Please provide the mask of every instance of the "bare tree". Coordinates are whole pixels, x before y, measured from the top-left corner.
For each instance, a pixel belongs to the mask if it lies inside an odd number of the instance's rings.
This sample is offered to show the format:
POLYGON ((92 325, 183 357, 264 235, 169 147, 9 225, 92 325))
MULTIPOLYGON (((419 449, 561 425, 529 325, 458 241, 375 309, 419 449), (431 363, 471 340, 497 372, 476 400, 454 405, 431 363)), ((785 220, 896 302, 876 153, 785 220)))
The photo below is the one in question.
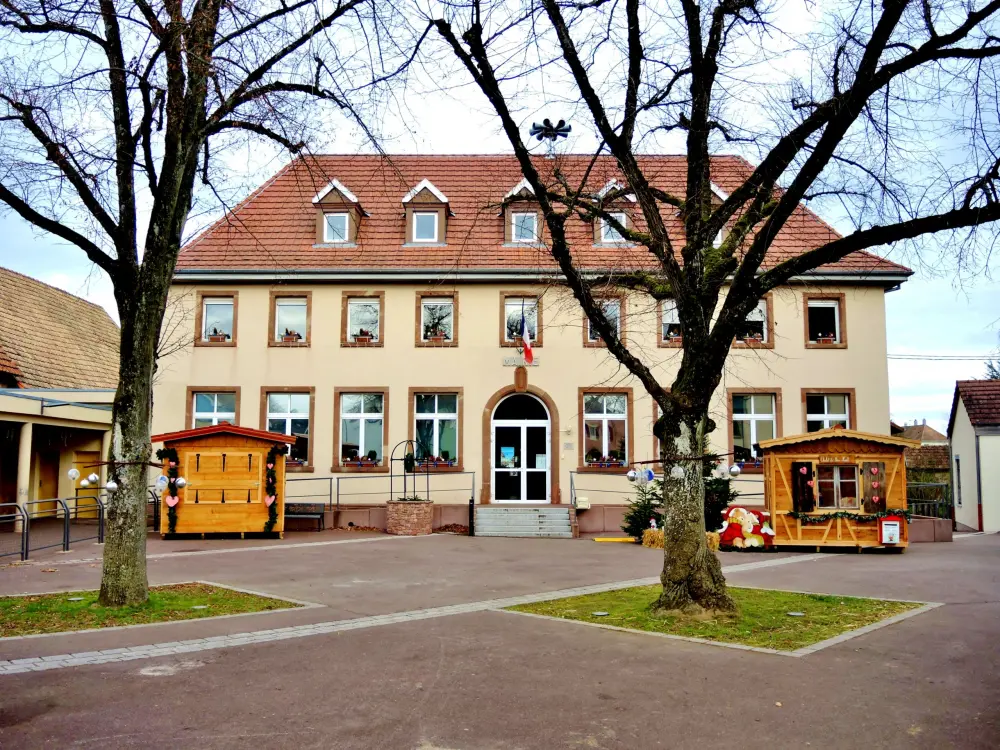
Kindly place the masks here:
MULTIPOLYGON (((443 17, 427 19, 494 109, 547 224, 551 257, 609 351, 649 392, 663 413, 655 426, 665 470, 665 556, 658 610, 732 610, 718 560, 705 547, 701 463, 707 436, 715 427, 709 416, 710 399, 719 386, 732 342, 763 295, 798 276, 860 250, 996 221, 1000 216, 1000 166, 996 98, 1000 3, 944 0, 855 0, 826 4, 810 36, 797 44, 765 2, 753 0, 676 0, 670 3, 541 0, 521 4, 468 0, 448 4, 443 17), (576 106, 575 127, 590 128, 601 145, 596 154, 608 153, 623 179, 622 187, 596 195, 587 168, 574 175, 533 158, 517 115, 530 78, 544 75, 550 90, 563 82, 563 101, 576 106), (683 336, 682 360, 672 383, 660 383, 646 361, 622 341, 604 313, 594 286, 609 283, 675 301, 683 336), (567 237, 566 224, 574 216, 610 223, 625 240, 648 252, 648 270, 598 277, 582 264, 567 237), (845 208, 857 227, 792 257, 768 259, 768 251, 803 201, 825 197, 845 208), (686 181, 682 189, 666 190, 639 153, 670 132, 684 137, 686 181), (736 188, 713 201, 713 149, 724 146, 754 157, 736 188), (634 195, 637 217, 633 227, 618 223, 608 204, 634 195), (791 65, 802 75, 775 75, 776 68, 791 65), (784 45, 790 62, 769 54, 784 45), (668 231, 676 218, 684 230, 668 231), (954 156, 938 157, 942 145, 954 156)), ((972 234, 957 246, 968 263, 973 249, 993 240, 972 234)))
POLYGON ((266 139, 298 154, 316 130, 362 124, 350 100, 358 85, 390 71, 376 69, 393 55, 387 25, 397 17, 376 0, 275 0, 261 3, 242 0, 134 0, 2 0, 0 8, 0 201, 33 225, 78 247, 112 279, 121 322, 120 377, 114 404, 109 473, 120 489, 109 498, 100 601, 112 605, 134 604, 146 600, 145 510, 153 377, 167 294, 199 179, 213 193, 212 177, 236 137, 266 139))

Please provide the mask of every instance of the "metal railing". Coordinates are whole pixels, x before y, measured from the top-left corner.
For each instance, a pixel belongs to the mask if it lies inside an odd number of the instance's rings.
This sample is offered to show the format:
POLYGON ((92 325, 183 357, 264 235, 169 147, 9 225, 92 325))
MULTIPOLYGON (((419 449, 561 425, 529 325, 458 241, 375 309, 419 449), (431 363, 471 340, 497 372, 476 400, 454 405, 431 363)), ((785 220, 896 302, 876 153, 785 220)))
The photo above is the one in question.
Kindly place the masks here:
POLYGON ((954 510, 951 498, 951 488, 949 483, 945 482, 922 483, 918 482, 907 482, 907 506, 911 513, 915 515, 951 520, 954 526, 954 510))
POLYGON ((326 506, 326 510, 332 510, 334 505, 334 477, 290 477, 286 476, 286 492, 285 503, 296 502, 310 502, 317 503, 321 502, 326 506), (312 490, 316 491, 303 493, 298 490, 312 490), (297 494, 292 494, 292 489, 296 490, 297 494), (305 483, 315 483, 309 486, 305 483))
POLYGON ((27 559, 27 533, 28 521, 24 510, 17 503, 0 503, 0 541, 8 538, 6 534, 16 535, 17 544, 15 550, 14 545, 6 545, 0 544, 0 558, 10 556, 17 555, 21 561, 27 559))
MULTIPOLYGON (((632 501, 635 491, 635 485, 629 481, 623 472, 620 476, 612 474, 586 474, 579 476, 579 472, 570 470, 570 502, 573 507, 577 507, 577 497, 579 493, 588 495, 592 493, 614 495, 623 498, 627 502, 632 501), (598 487, 598 483, 603 484, 608 482, 614 482, 614 488, 598 487), (581 487, 581 479, 591 481, 584 481, 581 487)), ((756 506, 765 504, 765 500, 762 480, 748 477, 738 477, 730 479, 738 495, 735 502, 756 506), (739 488, 742 483, 744 487, 757 488, 757 492, 739 488)), ((653 477, 657 480, 663 480, 663 474, 658 474, 653 477)))
MULTIPOLYGON (((380 498, 371 502, 379 505, 392 497, 392 478, 390 474, 365 474, 359 473, 341 475, 334 477, 302 477, 286 478, 286 493, 285 502, 308 502, 307 498, 313 498, 313 502, 324 502, 328 510, 340 510, 342 505, 363 504, 364 500, 358 501, 354 498, 380 498), (385 488, 370 489, 375 480, 381 480, 385 488), (353 489, 352 484, 366 481, 366 489, 353 489), (307 486, 307 482, 320 483, 318 486, 307 486), (301 492, 302 489, 315 491, 301 492), (289 485, 293 485, 294 489, 289 489, 289 485), (326 483, 325 489, 321 484, 326 483)), ((424 491, 430 500, 436 494, 457 492, 468 493, 468 498, 475 499, 475 471, 432 471, 425 472, 419 472, 421 478, 428 476, 428 482, 424 491), (439 481, 436 489, 431 483, 434 479, 459 476, 470 476, 470 486, 450 487, 441 487, 439 481)))

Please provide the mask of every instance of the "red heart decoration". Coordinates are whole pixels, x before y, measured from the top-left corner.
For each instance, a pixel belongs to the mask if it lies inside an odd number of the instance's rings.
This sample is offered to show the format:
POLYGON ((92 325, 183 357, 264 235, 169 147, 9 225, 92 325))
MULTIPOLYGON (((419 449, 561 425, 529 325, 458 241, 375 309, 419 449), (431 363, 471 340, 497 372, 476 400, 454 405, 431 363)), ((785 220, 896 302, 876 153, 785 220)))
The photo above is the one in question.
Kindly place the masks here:
POLYGON ((267 469, 272 469, 274 468, 274 464, 273 463, 269 463, 267 464, 266 465, 267 469))
POLYGON ((171 508, 175 507, 179 501, 179 497, 167 495, 166 500, 166 504, 171 508))
POLYGON ((800 467, 799 472, 804 475, 807 474, 808 471, 806 467, 800 467))
POLYGON ((870 471, 872 475, 877 475, 879 472, 878 468, 876 467, 871 467, 870 471))
POLYGON ((272 495, 269 495, 264 498, 265 505, 269 507, 275 502, 276 498, 272 495))
POLYGON ((876 489, 879 487, 879 483, 878 481, 874 481, 873 483, 872 481, 872 487, 876 489))
POLYGON ((872 502, 875 503, 876 503, 880 502, 880 498, 877 496, 873 496, 872 498, 872 502))
POLYGON ((810 480, 806 483, 808 487, 813 487, 814 485, 814 484, 813 480, 810 480))

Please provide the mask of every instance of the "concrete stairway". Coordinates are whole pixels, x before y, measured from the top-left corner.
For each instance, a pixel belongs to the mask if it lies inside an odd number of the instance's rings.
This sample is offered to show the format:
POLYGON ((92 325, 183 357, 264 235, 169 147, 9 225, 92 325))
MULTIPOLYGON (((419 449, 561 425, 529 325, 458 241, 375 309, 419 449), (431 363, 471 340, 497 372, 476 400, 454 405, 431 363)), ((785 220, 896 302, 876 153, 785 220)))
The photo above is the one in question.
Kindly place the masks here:
POLYGON ((570 508, 566 506, 507 506, 490 505, 476 507, 475 530, 476 536, 556 538, 573 538, 570 514, 570 508))

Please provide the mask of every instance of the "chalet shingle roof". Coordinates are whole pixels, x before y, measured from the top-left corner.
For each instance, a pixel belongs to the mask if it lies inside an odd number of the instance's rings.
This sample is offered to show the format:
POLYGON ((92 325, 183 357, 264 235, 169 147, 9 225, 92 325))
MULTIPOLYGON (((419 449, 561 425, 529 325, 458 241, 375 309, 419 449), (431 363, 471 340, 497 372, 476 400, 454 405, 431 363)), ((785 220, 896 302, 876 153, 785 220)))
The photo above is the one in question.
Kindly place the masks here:
MULTIPOLYGON (((222 271, 288 272, 293 271, 426 270, 483 271, 552 271, 556 268, 545 247, 505 245, 499 205, 523 177, 514 156, 419 156, 327 155, 294 160, 218 222, 183 247, 177 266, 178 273, 222 271), (405 246, 403 198, 424 179, 449 198, 447 245, 405 246), (317 244, 317 211, 312 199, 335 179, 348 188, 364 208, 356 244, 317 244)), ((626 271, 650 267, 650 255, 641 247, 595 246, 592 225, 575 216, 567 222, 567 233, 576 262, 586 269, 626 271)), ((798 208, 774 241, 764 265, 771 265, 837 238, 837 232, 806 208, 798 208)), ((649 156, 639 159, 653 185, 678 195, 684 192, 686 159, 678 156, 649 156)), ((824 273, 909 275, 910 270, 866 252, 855 252, 839 262, 823 267, 824 273)), ((726 192, 736 188, 752 168, 741 158, 725 156, 713 158, 713 182, 726 192)), ((543 174, 551 175, 556 164, 569 181, 581 179, 592 157, 566 156, 551 160, 539 158, 536 165, 543 174)), ((624 180, 611 158, 601 157, 588 177, 587 190, 595 194, 611 180, 624 180)), ((673 212, 663 211, 676 249, 682 245, 683 227, 673 212)), ((645 226, 634 204, 622 200, 623 209, 636 216, 635 227, 645 226)))
POLYGON ((949 437, 952 434, 958 399, 961 398, 973 427, 1000 425, 1000 380, 962 380, 956 382, 956 385, 948 431, 949 437))
POLYGON ((114 388, 118 379, 118 363, 119 329, 102 308, 49 285, 7 269, 0 268, 0 371, 12 373, 21 387, 54 388, 114 388))

